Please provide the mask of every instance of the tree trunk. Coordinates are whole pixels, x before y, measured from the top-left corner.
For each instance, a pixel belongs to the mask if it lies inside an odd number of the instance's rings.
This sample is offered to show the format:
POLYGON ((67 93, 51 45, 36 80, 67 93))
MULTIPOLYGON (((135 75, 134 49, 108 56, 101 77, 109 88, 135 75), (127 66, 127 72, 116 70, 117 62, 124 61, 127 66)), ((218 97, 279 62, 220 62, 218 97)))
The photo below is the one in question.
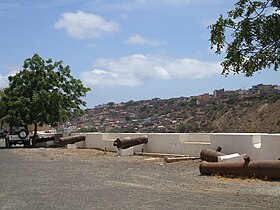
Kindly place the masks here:
POLYGON ((1 130, 2 130, 5 123, 4 124, 4 120, 1 120, 0 126, 1 124, 1 130))
POLYGON ((38 128, 37 123, 34 123, 34 134, 32 138, 32 146, 35 147, 36 143, 37 134, 37 130, 38 128))

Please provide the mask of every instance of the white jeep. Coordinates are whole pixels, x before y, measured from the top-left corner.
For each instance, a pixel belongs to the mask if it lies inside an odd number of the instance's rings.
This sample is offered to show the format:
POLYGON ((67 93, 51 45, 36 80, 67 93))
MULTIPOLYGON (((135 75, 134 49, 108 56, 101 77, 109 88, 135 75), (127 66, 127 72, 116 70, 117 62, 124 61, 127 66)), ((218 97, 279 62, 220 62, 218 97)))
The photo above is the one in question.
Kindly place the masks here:
POLYGON ((30 146, 30 138, 27 125, 22 125, 18 126, 10 126, 10 128, 8 134, 7 134, 5 139, 6 147, 8 148, 12 146, 13 145, 19 144, 23 144, 24 147, 30 146))

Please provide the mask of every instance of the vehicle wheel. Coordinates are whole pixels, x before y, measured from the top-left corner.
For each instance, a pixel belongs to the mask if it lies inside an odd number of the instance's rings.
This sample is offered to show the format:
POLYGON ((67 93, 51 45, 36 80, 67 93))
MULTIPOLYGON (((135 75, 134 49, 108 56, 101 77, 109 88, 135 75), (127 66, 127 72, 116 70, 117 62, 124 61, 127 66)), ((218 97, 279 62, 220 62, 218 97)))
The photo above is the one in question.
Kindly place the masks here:
POLYGON ((18 134, 19 138, 24 139, 26 138, 28 134, 27 131, 26 131, 22 129, 23 130, 20 130, 18 134))

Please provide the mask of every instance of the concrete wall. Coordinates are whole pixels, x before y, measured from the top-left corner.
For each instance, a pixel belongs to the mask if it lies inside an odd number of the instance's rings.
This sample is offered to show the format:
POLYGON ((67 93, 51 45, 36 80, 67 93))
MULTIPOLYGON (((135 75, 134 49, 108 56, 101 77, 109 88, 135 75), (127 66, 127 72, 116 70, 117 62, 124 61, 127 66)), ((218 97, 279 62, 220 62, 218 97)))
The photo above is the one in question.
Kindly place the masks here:
POLYGON ((261 147, 256 151, 258 151, 258 155, 256 159, 265 160, 278 160, 276 159, 280 158, 280 135, 278 134, 264 134, 260 136, 261 140, 261 147))
POLYGON ((215 149, 219 146, 222 147, 222 152, 226 154, 238 153, 241 154, 247 154, 253 160, 277 160, 280 156, 280 134, 273 134, 243 133, 236 134, 211 134, 211 147, 209 148, 215 149))
POLYGON ((210 148, 211 144, 210 142, 211 138, 211 134, 207 133, 189 133, 187 134, 180 134, 181 152, 182 154, 197 157, 201 156, 200 155, 200 151, 205 148, 210 148))
POLYGON ((256 159, 257 157, 257 150, 253 145, 252 140, 254 135, 258 135, 260 134, 234 133, 231 134, 227 133, 221 133, 217 134, 212 134, 211 139, 211 147, 209 148, 215 149, 219 146, 223 148, 221 152, 227 154, 237 153, 241 154, 245 154, 249 155, 251 159, 256 159))
POLYGON ((183 133, 143 133, 139 134, 135 133, 127 134, 129 133, 86 133, 86 141, 82 142, 76 143, 79 148, 96 148, 108 151, 117 151, 117 148, 112 145, 115 139, 122 137, 131 137, 148 136, 148 144, 139 145, 134 147, 134 152, 142 152, 176 154, 180 154, 198 157, 200 155, 200 151, 204 148, 210 148, 215 149, 219 146, 222 147, 222 152, 226 154, 231 154, 236 153, 249 155, 252 160, 275 160, 280 158, 280 134, 269 134, 247 133, 183 133))
POLYGON ((117 148, 113 146, 113 141, 118 138, 125 137, 131 137, 148 136, 148 144, 139 145, 134 147, 134 152, 139 152, 143 151, 144 152, 157 153, 178 154, 182 154, 194 156, 199 156, 200 150, 206 147, 209 147, 210 143, 210 134, 182 134, 174 133, 170 134, 164 133, 143 133, 139 134, 135 133, 127 134, 129 133, 86 133, 86 141, 84 142, 77 143, 78 148, 96 148, 109 151, 117 151, 117 148), (206 140, 206 144, 204 144, 206 140))

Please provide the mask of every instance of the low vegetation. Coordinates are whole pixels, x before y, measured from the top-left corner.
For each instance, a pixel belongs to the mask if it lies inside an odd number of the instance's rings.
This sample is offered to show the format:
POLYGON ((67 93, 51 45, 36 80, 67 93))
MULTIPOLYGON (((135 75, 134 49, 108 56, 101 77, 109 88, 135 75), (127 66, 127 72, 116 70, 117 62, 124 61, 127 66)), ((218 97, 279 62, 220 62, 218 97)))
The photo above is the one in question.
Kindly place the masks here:
POLYGON ((224 95, 220 97, 215 97, 210 95, 206 103, 199 105, 197 103, 199 96, 175 98, 169 99, 160 99, 144 100, 135 102, 131 101, 125 103, 115 104, 108 104, 100 105, 92 109, 87 109, 83 118, 72 118, 70 124, 80 127, 93 127, 100 132, 155 132, 170 133, 179 132, 183 133, 194 132, 252 132, 275 133, 280 132, 280 94, 276 91, 272 92, 237 94, 224 95))

